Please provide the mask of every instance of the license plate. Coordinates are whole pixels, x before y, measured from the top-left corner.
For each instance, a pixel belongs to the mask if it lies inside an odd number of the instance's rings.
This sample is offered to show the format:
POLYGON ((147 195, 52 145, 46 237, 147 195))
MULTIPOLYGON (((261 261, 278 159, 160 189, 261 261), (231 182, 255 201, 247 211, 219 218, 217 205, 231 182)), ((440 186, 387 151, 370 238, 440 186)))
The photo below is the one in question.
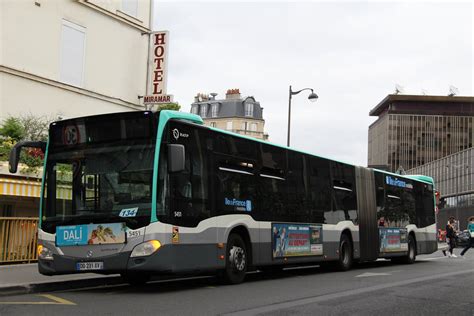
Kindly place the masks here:
POLYGON ((89 270, 102 270, 104 269, 104 265, 103 262, 79 262, 77 263, 76 264, 76 270, 80 271, 89 270))

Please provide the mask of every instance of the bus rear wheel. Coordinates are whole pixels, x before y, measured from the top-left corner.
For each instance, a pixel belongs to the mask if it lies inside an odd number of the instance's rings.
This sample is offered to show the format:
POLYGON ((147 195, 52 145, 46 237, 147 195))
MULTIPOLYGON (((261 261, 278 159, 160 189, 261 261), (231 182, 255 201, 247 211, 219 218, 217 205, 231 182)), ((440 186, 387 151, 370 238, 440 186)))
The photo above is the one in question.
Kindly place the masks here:
POLYGON ((352 243, 349 237, 345 234, 344 233, 341 237, 339 248, 339 259, 337 263, 337 268, 341 271, 345 271, 349 270, 352 266, 353 262, 353 248, 352 243))
POLYGON ((240 235, 236 234, 231 234, 228 240, 226 250, 226 262, 225 269, 222 273, 221 277, 225 283, 232 284, 236 284, 241 283, 244 279, 247 271, 248 265, 248 261, 247 248, 243 240, 240 235))

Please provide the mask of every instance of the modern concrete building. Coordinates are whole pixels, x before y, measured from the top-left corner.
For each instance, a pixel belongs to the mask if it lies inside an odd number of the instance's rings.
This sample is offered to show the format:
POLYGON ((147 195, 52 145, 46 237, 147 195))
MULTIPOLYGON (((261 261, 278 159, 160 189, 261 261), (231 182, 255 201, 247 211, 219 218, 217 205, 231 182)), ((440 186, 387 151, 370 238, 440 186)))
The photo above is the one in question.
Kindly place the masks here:
POLYGON ((404 95, 389 95, 370 111, 370 116, 379 116, 376 121, 370 125, 368 135, 368 166, 382 168, 394 172, 401 168, 408 170, 442 158, 472 147, 474 135, 474 97, 448 96, 404 95))
MULTIPOLYGON (((9 116, 20 116, 25 113, 52 118, 60 116, 64 118, 106 113, 144 109, 138 96, 145 95, 152 0, 34 0, 30 1, 0 1, 0 122, 9 116)), ((39 174, 35 175, 18 174, 12 175, 8 173, 6 163, 0 161, 0 216, 37 216, 40 193, 39 174)))
POLYGON ((265 121, 263 118, 263 109, 254 97, 250 96, 243 98, 240 93, 239 89, 228 89, 225 99, 216 99, 217 94, 213 93, 210 95, 200 94, 196 95, 194 102, 191 106, 191 112, 201 116, 206 125, 253 137, 260 139, 267 140, 269 135, 264 132, 265 121))
POLYGON ((151 0, 34 0, 30 1, 0 1, 1 44, 0 65, 0 120, 10 115, 16 116, 26 112, 39 115, 71 117, 103 113, 141 109, 139 97, 145 94, 148 51, 148 33, 150 29, 151 0))
POLYGON ((406 171, 409 174, 420 174, 430 176, 434 178, 436 188, 440 194, 440 222, 445 224, 449 216, 454 216, 459 220, 460 228, 465 230, 468 217, 474 215, 474 147, 472 147, 406 171))

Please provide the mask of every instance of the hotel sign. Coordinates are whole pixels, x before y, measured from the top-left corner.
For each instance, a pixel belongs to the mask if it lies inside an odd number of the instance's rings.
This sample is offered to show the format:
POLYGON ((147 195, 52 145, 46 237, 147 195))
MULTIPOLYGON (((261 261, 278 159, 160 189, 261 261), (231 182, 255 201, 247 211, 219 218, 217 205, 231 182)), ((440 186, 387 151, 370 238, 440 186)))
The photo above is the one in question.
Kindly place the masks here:
POLYGON ((159 31, 157 32, 152 32, 150 36, 149 73, 148 71, 149 79, 149 86, 147 90, 148 95, 144 95, 144 104, 148 105, 160 103, 168 103, 173 101, 172 95, 167 95, 166 91, 167 71, 168 50, 169 38, 169 31, 159 31))

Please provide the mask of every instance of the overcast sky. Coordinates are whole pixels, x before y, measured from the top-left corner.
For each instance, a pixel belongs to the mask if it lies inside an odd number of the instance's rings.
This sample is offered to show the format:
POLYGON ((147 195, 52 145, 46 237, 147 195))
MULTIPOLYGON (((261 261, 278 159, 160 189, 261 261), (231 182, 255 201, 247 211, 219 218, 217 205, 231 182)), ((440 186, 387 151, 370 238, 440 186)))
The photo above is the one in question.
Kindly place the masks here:
POLYGON ((368 127, 377 118, 368 116, 369 111, 389 94, 394 92, 397 83, 409 94, 448 95, 450 85, 457 87, 460 95, 473 95, 473 51, 473 4, 467 1, 461 2, 281 2, 262 1, 248 2, 183 2, 155 0, 154 29, 170 31, 167 91, 182 105, 182 111, 188 111, 196 93, 218 93, 217 99, 224 98, 227 89, 239 88, 243 96, 254 96, 264 108, 265 129, 271 142, 286 145, 289 84, 295 90, 310 87, 320 96, 316 103, 309 102, 306 91, 294 96, 292 102, 291 146, 322 156, 360 165, 367 166, 367 151, 368 127))

